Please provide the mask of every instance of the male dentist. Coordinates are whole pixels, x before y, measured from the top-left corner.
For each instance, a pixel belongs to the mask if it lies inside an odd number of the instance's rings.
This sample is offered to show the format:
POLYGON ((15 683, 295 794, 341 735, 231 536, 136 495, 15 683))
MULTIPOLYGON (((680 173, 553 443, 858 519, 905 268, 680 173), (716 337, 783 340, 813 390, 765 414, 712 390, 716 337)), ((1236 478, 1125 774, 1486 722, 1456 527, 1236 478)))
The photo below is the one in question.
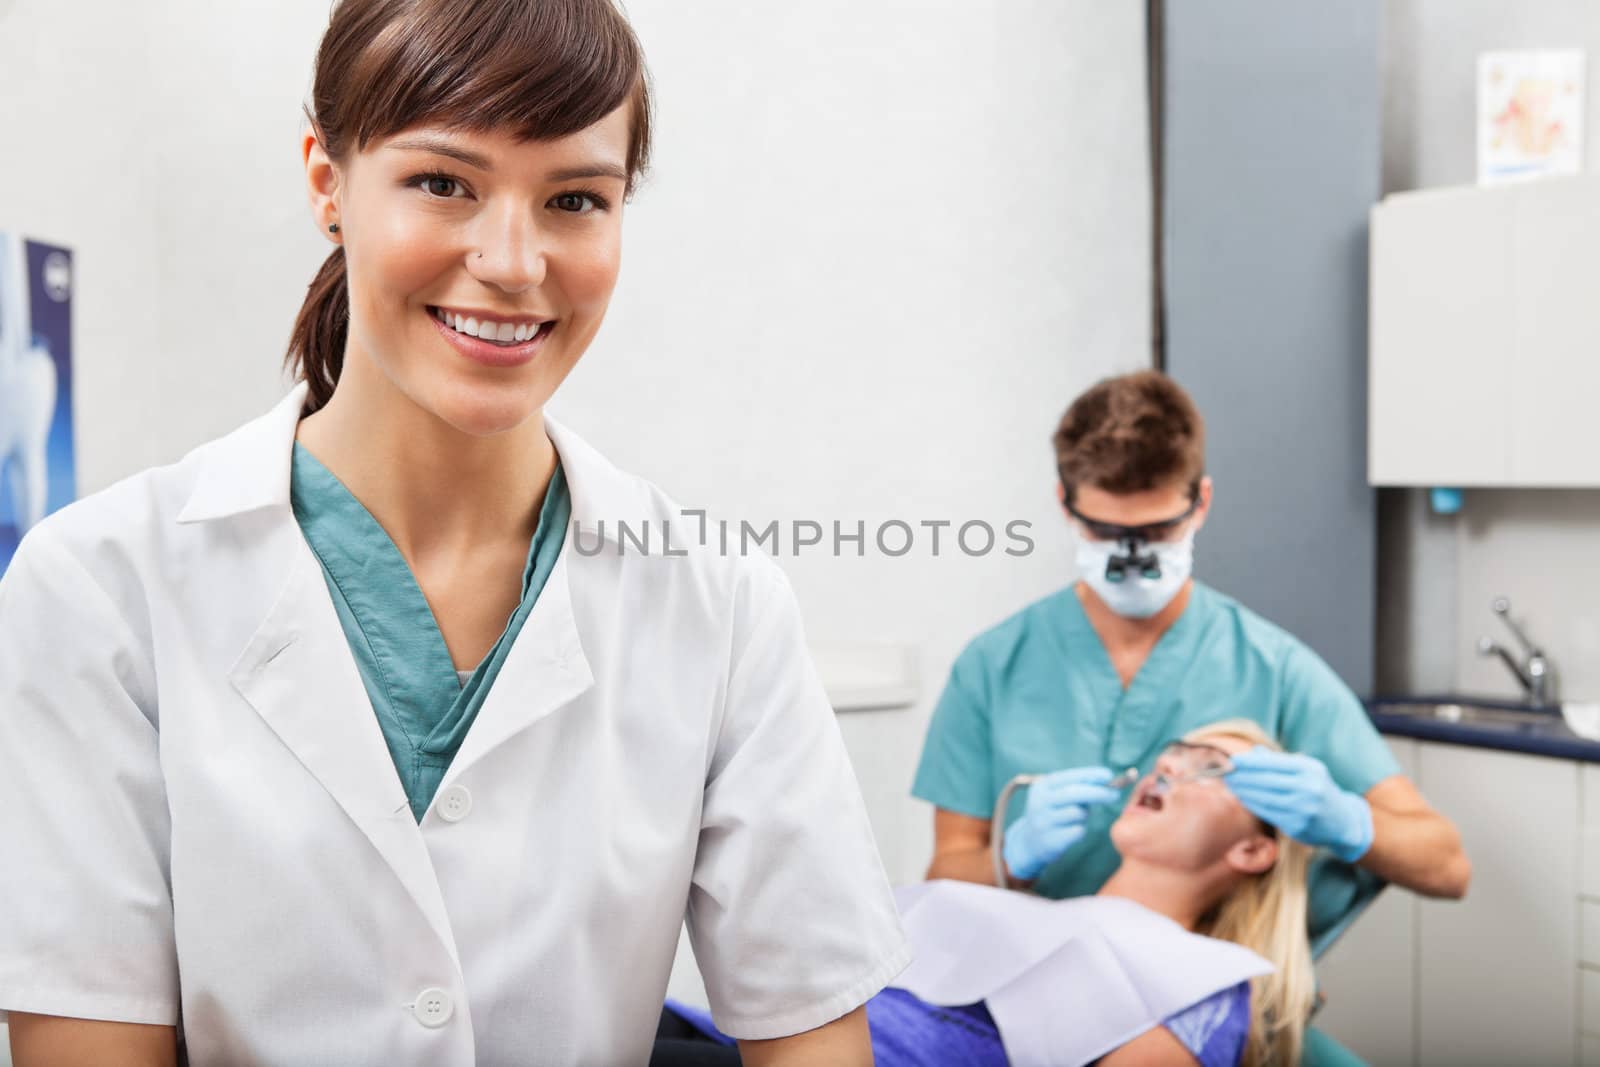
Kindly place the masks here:
POLYGON ((1347 864, 1429 896, 1461 897, 1471 870, 1453 824, 1431 808, 1398 766, 1353 693, 1316 654, 1294 637, 1191 577, 1194 544, 1212 503, 1212 483, 1204 472, 1204 422, 1187 393, 1162 373, 1143 372, 1101 381, 1072 403, 1054 436, 1061 503, 1079 538, 1078 579, 976 637, 959 656, 932 719, 912 792, 935 806, 935 853, 927 876, 993 883, 989 822, 999 789, 1020 772, 1043 775, 1013 807, 1003 847, 1011 884, 1054 898, 1094 893, 1119 863, 1107 831, 1125 794, 1106 787, 1114 772, 1130 765, 1148 771, 1165 743, 1204 723, 1237 715, 1257 720, 1295 756, 1258 749, 1238 756, 1225 780, 1247 808, 1280 830, 1337 858, 1314 867, 1310 905, 1312 934, 1334 927, 1357 899, 1360 878, 1347 864))

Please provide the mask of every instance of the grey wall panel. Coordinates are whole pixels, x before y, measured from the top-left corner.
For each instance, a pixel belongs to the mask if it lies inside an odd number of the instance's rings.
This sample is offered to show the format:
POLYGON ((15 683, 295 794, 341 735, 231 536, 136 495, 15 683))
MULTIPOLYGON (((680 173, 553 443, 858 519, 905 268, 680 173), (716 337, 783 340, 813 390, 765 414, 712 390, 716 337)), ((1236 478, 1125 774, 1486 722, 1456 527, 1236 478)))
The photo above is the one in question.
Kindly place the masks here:
POLYGON ((1274 0, 1208 0, 1204 3, 1170 2, 1166 9, 1164 205, 1167 369, 1193 393, 1208 419, 1210 469, 1218 485, 1215 512, 1197 547, 1197 575, 1303 638, 1359 693, 1373 685, 1376 499, 1365 478, 1367 213, 1377 197, 1380 171, 1379 0, 1351 0, 1329 5, 1280 4, 1274 0))

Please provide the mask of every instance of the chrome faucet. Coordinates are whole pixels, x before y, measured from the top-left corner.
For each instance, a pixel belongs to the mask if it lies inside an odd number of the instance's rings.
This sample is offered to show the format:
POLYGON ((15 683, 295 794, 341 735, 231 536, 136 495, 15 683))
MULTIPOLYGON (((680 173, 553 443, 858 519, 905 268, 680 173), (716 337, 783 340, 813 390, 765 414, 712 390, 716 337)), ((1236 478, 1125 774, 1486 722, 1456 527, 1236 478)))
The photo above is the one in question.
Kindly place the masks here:
POLYGON ((1520 663, 1507 648, 1486 636, 1479 639, 1478 650, 1481 656, 1498 656, 1515 677, 1523 689, 1526 699, 1535 706, 1543 706, 1549 703, 1552 695, 1553 667, 1541 648, 1533 643, 1510 616, 1510 601, 1501 595, 1492 601, 1491 608, 1513 634, 1525 654, 1524 660, 1520 663))

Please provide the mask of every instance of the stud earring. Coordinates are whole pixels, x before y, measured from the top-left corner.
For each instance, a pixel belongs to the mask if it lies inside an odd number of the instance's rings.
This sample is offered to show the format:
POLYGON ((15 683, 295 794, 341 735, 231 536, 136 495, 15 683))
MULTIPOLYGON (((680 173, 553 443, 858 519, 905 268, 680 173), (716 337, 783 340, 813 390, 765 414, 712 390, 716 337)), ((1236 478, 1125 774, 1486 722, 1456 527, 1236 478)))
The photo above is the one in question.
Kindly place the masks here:
POLYGON ((341 231, 338 223, 329 223, 328 229, 330 233, 337 233, 341 231))

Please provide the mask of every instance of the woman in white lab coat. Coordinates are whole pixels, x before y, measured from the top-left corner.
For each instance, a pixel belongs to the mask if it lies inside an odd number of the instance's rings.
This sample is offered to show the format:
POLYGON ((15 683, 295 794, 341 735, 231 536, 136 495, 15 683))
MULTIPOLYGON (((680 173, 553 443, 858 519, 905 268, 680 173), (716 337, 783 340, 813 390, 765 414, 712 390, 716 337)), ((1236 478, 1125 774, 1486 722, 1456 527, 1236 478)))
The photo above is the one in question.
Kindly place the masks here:
MULTIPOLYGON (((699 544, 663 493, 616 468, 542 409, 599 329, 618 273, 622 210, 649 157, 649 83, 633 33, 609 0, 341 0, 321 45, 303 153, 313 216, 336 248, 312 285, 290 346, 300 384, 267 414, 167 467, 142 473, 51 516, 26 538, 0 585, 0 837, 0 1009, 9 1012, 16 1062, 172 1063, 603 1064, 643 1063, 649 1050, 682 920, 688 924, 719 1027, 741 1040, 746 1062, 867 1062, 863 1003, 906 964, 905 944, 832 713, 805 654, 798 610, 783 575, 765 556, 725 556, 699 544), (653 553, 618 535, 620 523, 656 531, 653 553)), ((244 358, 219 337, 218 359, 244 358)))

